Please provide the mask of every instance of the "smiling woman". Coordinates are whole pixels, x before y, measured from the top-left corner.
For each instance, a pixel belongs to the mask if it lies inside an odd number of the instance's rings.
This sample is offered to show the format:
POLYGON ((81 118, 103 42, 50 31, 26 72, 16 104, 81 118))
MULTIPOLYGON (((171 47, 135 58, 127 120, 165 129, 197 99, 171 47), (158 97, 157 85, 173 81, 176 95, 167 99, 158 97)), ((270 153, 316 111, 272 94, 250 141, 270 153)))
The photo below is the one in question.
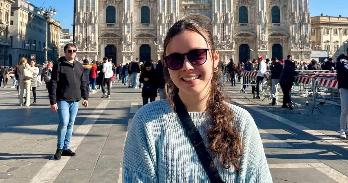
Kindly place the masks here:
POLYGON ((260 136, 254 121, 250 114, 245 110, 237 106, 227 103, 218 79, 221 73, 217 68, 220 54, 216 51, 212 35, 212 26, 209 18, 198 15, 191 15, 177 22, 170 28, 164 41, 163 57, 165 61, 164 68, 164 73, 168 90, 167 99, 153 102, 144 106, 137 111, 129 127, 124 152, 123 171, 123 182, 209 182, 256 182, 272 182, 260 136))

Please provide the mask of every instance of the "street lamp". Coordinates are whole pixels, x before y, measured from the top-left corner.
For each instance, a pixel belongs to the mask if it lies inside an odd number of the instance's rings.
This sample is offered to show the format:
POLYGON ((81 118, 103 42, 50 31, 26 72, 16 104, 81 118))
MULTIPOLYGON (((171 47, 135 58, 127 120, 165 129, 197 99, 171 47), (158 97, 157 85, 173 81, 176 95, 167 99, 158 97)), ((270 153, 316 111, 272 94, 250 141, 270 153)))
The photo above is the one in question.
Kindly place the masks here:
POLYGON ((46 24, 45 39, 45 49, 44 47, 45 55, 45 60, 47 60, 48 43, 48 29, 49 19, 55 15, 56 14, 56 10, 52 8, 48 8, 48 9, 41 8, 39 12, 46 20, 46 24))

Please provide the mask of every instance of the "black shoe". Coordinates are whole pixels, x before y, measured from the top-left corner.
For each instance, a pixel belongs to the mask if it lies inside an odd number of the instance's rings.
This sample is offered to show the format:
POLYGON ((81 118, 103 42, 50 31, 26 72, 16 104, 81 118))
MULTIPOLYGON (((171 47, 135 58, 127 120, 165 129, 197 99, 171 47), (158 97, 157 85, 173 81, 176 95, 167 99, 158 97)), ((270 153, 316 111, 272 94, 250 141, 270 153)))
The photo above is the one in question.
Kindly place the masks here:
POLYGON ((54 159, 56 160, 60 160, 62 155, 63 150, 61 149, 57 149, 55 154, 54 155, 54 159))
POLYGON ((290 110, 292 110, 294 106, 293 105, 292 103, 288 103, 287 105, 290 110))
POLYGON ((255 99, 260 99, 260 96, 256 96, 255 99))
POLYGON ((272 106, 276 105, 276 98, 272 98, 272 103, 271 104, 272 106))
POLYGON ((69 149, 66 150, 63 150, 61 155, 64 156, 74 156, 77 154, 69 149))
POLYGON ((282 105, 282 108, 288 108, 288 106, 286 105, 282 105))

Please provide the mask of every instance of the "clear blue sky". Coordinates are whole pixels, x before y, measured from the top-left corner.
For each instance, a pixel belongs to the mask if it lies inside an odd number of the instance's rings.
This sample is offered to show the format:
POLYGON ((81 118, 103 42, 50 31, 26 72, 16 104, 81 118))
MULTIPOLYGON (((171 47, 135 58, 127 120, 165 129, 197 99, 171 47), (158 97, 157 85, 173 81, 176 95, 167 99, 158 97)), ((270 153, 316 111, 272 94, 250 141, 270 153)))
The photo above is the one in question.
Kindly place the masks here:
MULTIPOLYGON (((47 8, 52 7, 56 9, 57 13, 55 16, 56 19, 61 22, 61 27, 64 28, 69 28, 71 33, 72 31, 73 13, 73 0, 30 0, 28 1, 39 7, 43 7, 47 8)), ((309 0, 310 4, 310 8, 311 16, 317 16, 321 14, 322 13, 325 15, 336 16, 340 15, 348 17, 348 0, 309 0)))

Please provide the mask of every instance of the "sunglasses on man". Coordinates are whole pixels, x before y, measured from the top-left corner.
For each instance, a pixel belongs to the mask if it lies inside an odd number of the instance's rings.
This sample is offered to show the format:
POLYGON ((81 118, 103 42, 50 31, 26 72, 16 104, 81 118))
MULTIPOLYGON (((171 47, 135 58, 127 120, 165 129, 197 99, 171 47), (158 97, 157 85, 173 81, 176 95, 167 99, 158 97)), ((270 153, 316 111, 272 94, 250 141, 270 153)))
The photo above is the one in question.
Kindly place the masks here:
POLYGON ((67 50, 68 53, 73 53, 77 52, 77 50, 67 50))
POLYGON ((183 67, 185 60, 185 56, 192 66, 196 66, 201 65, 205 63, 207 59, 207 51, 210 49, 204 48, 202 49, 195 49, 191 50, 188 52, 183 54, 179 53, 173 53, 169 55, 164 57, 164 61, 165 61, 167 67, 172 70, 178 70, 182 68, 183 67))

